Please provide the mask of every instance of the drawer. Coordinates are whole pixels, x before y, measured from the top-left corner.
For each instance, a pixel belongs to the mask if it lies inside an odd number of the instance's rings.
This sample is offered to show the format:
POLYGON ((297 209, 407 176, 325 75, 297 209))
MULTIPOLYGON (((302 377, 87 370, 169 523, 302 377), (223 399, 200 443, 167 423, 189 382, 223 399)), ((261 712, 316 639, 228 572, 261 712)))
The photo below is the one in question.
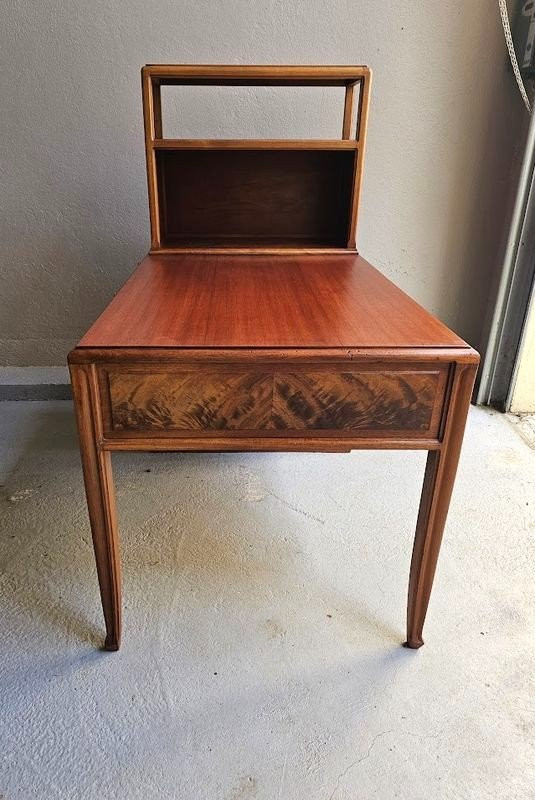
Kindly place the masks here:
POLYGON ((183 432, 195 435, 224 431, 270 433, 340 431, 366 434, 408 432, 425 437, 438 436, 449 366, 441 364, 429 367, 365 369, 353 369, 332 365, 330 369, 308 365, 304 367, 221 369, 199 368, 109 368, 101 376, 101 384, 106 386, 105 425, 108 433, 118 435, 122 432, 146 432, 152 435, 183 432))

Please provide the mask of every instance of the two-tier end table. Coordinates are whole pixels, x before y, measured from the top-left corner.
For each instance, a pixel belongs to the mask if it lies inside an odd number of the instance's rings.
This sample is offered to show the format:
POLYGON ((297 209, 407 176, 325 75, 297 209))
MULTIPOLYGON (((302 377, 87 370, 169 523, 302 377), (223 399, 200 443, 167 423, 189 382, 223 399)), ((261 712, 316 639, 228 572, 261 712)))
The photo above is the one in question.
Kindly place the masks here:
POLYGON ((150 65, 142 69, 142 79, 152 250, 69 356, 87 499, 107 634, 104 647, 118 650, 121 636, 121 575, 111 459, 113 450, 178 451, 349 451, 353 449, 422 449, 428 452, 409 580, 407 647, 422 646, 422 630, 457 466, 478 360, 477 353, 357 254, 355 242, 371 76, 367 67, 169 66, 150 65), (322 140, 192 140, 164 138, 161 96, 173 85, 343 86, 342 139, 322 140))

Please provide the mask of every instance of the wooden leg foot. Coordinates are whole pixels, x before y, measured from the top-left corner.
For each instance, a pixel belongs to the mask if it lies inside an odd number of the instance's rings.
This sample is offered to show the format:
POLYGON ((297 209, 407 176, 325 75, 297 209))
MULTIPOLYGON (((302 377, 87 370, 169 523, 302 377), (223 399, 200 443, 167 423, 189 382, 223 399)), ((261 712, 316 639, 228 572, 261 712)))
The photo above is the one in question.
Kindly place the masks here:
POLYGON ((418 649, 423 646, 424 642, 422 638, 418 639, 405 641, 402 646, 408 649, 418 649))
POLYGON ((119 650, 120 644, 119 640, 117 638, 113 638, 108 635, 105 640, 105 645, 104 643, 103 649, 107 651, 115 651, 119 650))
POLYGON ((119 649, 121 634, 121 574, 119 549, 111 459, 110 453, 100 448, 100 416, 98 412, 98 396, 93 366, 71 365, 71 377, 78 427, 83 471, 101 598, 107 633, 103 649, 111 651, 119 649))

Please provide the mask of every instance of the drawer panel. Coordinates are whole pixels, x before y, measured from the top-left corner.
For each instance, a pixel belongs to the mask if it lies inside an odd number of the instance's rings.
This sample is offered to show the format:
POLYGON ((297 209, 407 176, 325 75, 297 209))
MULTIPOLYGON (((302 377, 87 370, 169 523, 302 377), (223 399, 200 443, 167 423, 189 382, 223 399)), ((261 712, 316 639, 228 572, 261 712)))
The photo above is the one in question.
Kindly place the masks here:
POLYGON ((423 369, 313 369, 309 368, 222 370, 197 369, 149 371, 124 369, 108 371, 110 431, 154 432, 179 431, 194 433, 222 431, 289 432, 317 431, 378 432, 406 432, 435 437, 438 433, 447 377, 447 366, 440 366, 423 369))
POLYGON ((114 430, 211 430, 263 429, 270 427, 272 402, 272 375, 260 373, 219 373, 197 371, 187 372, 145 374, 135 373, 113 373, 109 375, 112 421, 114 430))
POLYGON ((272 422, 274 428, 298 430, 306 429, 325 430, 429 430, 435 405, 439 380, 439 372, 363 372, 346 371, 333 374, 314 372, 275 374, 274 381, 272 422))

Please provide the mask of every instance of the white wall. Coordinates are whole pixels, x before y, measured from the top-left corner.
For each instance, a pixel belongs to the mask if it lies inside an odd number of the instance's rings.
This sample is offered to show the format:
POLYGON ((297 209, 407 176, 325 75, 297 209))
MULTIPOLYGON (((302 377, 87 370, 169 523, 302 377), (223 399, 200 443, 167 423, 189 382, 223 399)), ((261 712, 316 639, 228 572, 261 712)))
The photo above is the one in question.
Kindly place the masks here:
MULTIPOLYGON (((141 112, 139 68, 145 62, 368 64, 375 70, 359 248, 402 287, 477 346, 490 283, 498 258, 510 166, 523 112, 507 63, 496 3, 491 0, 399 0, 380 4, 377 0, 264 0, 220 0, 116 1, 12 0, 3 6, 0 34, 1 69, 0 144, 2 149, 0 206, 0 364, 61 364, 69 350, 148 249, 149 238, 141 112)), ((254 102, 246 97, 240 108, 254 121, 278 122, 289 130, 314 121, 312 116, 293 117, 284 105, 278 120, 255 111, 254 102)), ((195 123, 217 130, 221 105, 190 104, 187 110, 195 123)), ((240 122, 239 103, 234 117, 227 115, 230 127, 240 122)))

